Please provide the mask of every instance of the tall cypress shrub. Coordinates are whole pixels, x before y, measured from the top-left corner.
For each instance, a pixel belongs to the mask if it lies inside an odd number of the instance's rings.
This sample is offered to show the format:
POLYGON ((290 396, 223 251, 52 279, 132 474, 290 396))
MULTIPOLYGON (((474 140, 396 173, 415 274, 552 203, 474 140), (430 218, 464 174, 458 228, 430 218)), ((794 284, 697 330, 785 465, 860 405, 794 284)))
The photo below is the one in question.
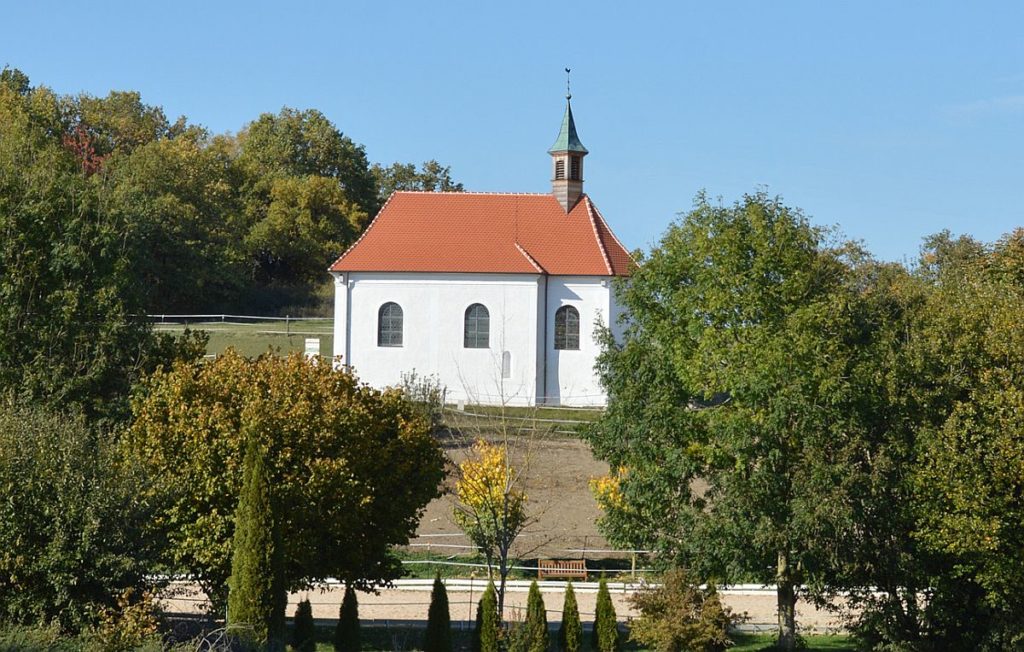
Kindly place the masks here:
POLYGON ((351 585, 347 585, 339 613, 339 620, 335 631, 334 642, 334 648, 336 652, 359 652, 361 648, 361 636, 358 612, 358 601, 354 590, 351 585))
POLYGON ((232 571, 229 581, 227 621, 229 625, 239 628, 238 633, 241 637, 259 645, 275 648, 283 645, 287 593, 285 587, 283 549, 279 524, 273 505, 272 482, 262 451, 255 438, 249 437, 244 458, 243 483, 235 518, 235 529, 233 537, 232 571))
POLYGON ((548 645, 548 630, 545 605, 537 581, 533 580, 529 588, 526 619, 524 624, 526 640, 525 645, 527 652, 546 652, 548 645))
POLYGON ((295 652, 315 652, 316 648, 315 631, 315 625, 310 601, 308 599, 300 602, 297 606, 293 620, 292 644, 295 652))
POLYGON ((424 652, 452 652, 452 641, 448 598, 445 586, 438 573, 435 577, 431 595, 431 600, 428 612, 428 619, 423 646, 424 652))
POLYGON ((583 634, 576 597, 572 583, 568 582, 566 587, 561 624, 558 635, 558 646, 564 652, 580 652, 582 645, 583 634))
POLYGON ((593 649, 597 652, 616 652, 619 648, 619 638, 616 614, 605 579, 601 578, 597 595, 596 612, 593 633, 593 649))
POLYGON ((475 624, 472 634, 471 649, 472 652, 481 652, 481 640, 482 622, 484 610, 483 605, 483 596, 478 601, 476 613, 475 624))
POLYGON ((479 625, 479 652, 499 652, 499 632, 500 624, 497 609, 497 600, 495 587, 493 581, 490 581, 480 601, 478 621, 479 625))

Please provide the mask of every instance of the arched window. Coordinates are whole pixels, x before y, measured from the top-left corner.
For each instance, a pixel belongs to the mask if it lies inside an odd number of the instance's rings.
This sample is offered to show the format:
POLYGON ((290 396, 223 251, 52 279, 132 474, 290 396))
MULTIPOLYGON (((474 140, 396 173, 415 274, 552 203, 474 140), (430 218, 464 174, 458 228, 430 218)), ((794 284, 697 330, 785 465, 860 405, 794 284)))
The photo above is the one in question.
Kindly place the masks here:
POLYGON ((562 306, 555 312, 555 327, 554 348, 561 350, 578 350, 580 347, 579 335, 580 323, 579 314, 576 308, 572 306, 562 306))
POLYGON ((581 166, 581 156, 571 156, 570 180, 581 180, 580 170, 581 166))
POLYGON ((565 161, 562 159, 557 159, 555 163, 555 180, 561 180, 565 179, 565 161))
POLYGON ((481 304, 472 304, 466 309, 464 317, 464 348, 489 348, 489 313, 486 307, 481 304))
POLYGON ((403 344, 403 311, 397 303, 389 302, 381 306, 378 313, 378 347, 401 347, 403 344))

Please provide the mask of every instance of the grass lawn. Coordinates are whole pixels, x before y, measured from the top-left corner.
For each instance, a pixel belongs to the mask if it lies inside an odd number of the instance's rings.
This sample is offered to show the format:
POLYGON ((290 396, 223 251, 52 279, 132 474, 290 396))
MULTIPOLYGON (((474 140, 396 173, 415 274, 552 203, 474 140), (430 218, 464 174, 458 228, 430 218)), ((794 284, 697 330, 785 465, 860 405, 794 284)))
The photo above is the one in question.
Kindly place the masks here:
MULTIPOLYGON (((319 338, 321 356, 333 356, 333 320, 328 318, 308 321, 264 321, 252 323, 215 322, 197 322, 186 325, 193 330, 204 330, 209 336, 207 354, 217 355, 232 347, 243 355, 254 357, 273 349, 283 355, 295 352, 304 352, 305 338, 319 338)), ((183 324, 162 324, 158 322, 153 325, 156 331, 179 333, 187 326, 183 324)))

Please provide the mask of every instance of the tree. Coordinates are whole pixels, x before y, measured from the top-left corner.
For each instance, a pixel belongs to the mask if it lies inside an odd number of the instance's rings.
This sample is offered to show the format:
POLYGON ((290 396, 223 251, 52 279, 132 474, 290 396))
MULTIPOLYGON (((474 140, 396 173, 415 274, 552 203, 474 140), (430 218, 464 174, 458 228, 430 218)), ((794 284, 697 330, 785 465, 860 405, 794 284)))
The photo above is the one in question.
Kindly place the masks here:
POLYGON ((428 611, 428 619, 424 637, 423 652, 452 652, 452 642, 449 606, 446 588, 438 573, 435 578, 431 594, 431 599, 428 611))
POLYGON ((779 643, 786 650, 796 646, 795 609, 798 585, 809 586, 809 597, 821 597, 829 590, 823 585, 840 554, 844 533, 856 531, 855 497, 869 480, 872 456, 886 440, 887 431, 866 426, 869 401, 862 400, 875 369, 863 341, 873 338, 873 321, 865 319, 848 259, 863 256, 854 246, 828 246, 825 233, 811 226, 800 212, 760 192, 730 206, 713 205, 700 195, 692 211, 672 226, 618 295, 630 315, 622 343, 605 336, 605 350, 597 365, 610 399, 608 412, 586 435, 598 456, 615 468, 602 524, 612 540, 620 544, 652 546, 705 577, 728 577, 740 571, 778 587, 779 643))
POLYGON ((493 581, 489 581, 478 606, 477 629, 476 637, 479 641, 479 652, 499 652, 499 633, 501 620, 499 616, 496 591, 493 581))
POLYGON ((370 170, 363 146, 357 144, 343 134, 319 111, 312 109, 301 111, 285 107, 278 114, 264 113, 245 127, 239 135, 240 150, 239 163, 250 173, 249 192, 268 193, 273 180, 285 176, 299 177, 318 176, 336 180, 348 198, 366 214, 373 215, 378 210, 376 181, 370 170))
POLYGON ((364 149, 345 136, 321 113, 315 110, 300 111, 286 108, 277 114, 264 113, 239 133, 237 163, 243 175, 240 191, 248 223, 245 243, 257 278, 263 282, 276 281, 285 283, 308 282, 316 265, 322 270, 331 259, 340 255, 379 207, 376 181, 369 168, 364 149), (302 243, 314 245, 314 250, 301 257, 302 243))
POLYGON ((389 548, 408 541, 426 504, 438 494, 443 472, 443 456, 426 420, 396 390, 378 391, 361 384, 350 372, 295 355, 285 358, 267 354, 251 361, 232 351, 203 364, 181 364, 154 374, 140 391, 133 406, 135 420, 125 439, 126 455, 148 467, 159 484, 142 496, 160 503, 161 517, 154 525, 154 536, 167 537, 171 566, 194 576, 217 607, 223 604, 223 588, 229 574, 232 515, 241 487, 243 454, 248 436, 256 436, 265 450, 266 463, 281 511, 288 588, 295 591, 332 576, 359 587, 369 587, 400 575, 402 567, 389 548))
POLYGON ((336 652, 359 652, 361 648, 361 633, 358 612, 358 602, 356 594, 351 584, 347 584, 339 613, 339 620, 335 629, 334 642, 334 648, 336 652))
POLYGON ((295 652, 315 652, 316 648, 316 628, 309 599, 300 601, 297 606, 293 620, 292 645, 295 652))
POLYGON ((374 164, 371 169, 378 185, 380 202, 384 202, 396 191, 419 191, 460 192, 464 190, 463 184, 452 181, 449 166, 443 166, 434 159, 423 163, 418 171, 414 163, 401 164, 397 162, 385 168, 378 164, 374 164))
POLYGON ((558 634, 559 649, 563 652, 578 652, 582 649, 583 633, 576 597, 572 583, 568 581, 565 591, 561 623, 558 634))
POLYGON ((596 605, 595 619, 592 636, 594 652, 617 652, 620 646, 617 617, 605 579, 602 577, 599 583, 596 605))
POLYGON ((719 652, 725 650, 731 643, 727 633, 733 621, 729 609, 724 607, 713 585, 702 589, 694 583, 684 569, 674 568, 665 574, 660 586, 648 587, 634 594, 631 600, 633 605, 642 615, 631 624, 631 638, 647 648, 660 652, 684 652, 688 650, 700 650, 704 652, 719 652))
POLYGON ((118 457, 115 432, 90 426, 82 415, 72 411, 52 412, 39 406, 27 406, 0 396, 0 537, 0 623, 56 625, 68 633, 94 625, 98 615, 136 604, 148 590, 159 586, 152 574, 159 555, 159 542, 146 537, 145 524, 154 517, 151 504, 138 499, 137 490, 149 483, 141 468, 118 457))
POLYGON ((310 176, 306 177, 287 177, 275 180, 271 188, 270 201, 265 218, 254 224, 246 237, 246 245, 268 277, 287 282, 315 283, 323 277, 326 263, 341 254, 363 229, 367 220, 367 214, 351 202, 336 181, 326 177, 310 176))
POLYGON ((91 165, 103 165, 95 159, 84 160, 85 151, 76 149, 77 143, 92 151, 92 136, 85 132, 84 143, 72 137, 72 127, 62 100, 45 88, 19 89, 13 74, 11 83, 0 84, 0 234, 0 346, 0 388, 15 392, 26 401, 43 401, 62 408, 76 405, 90 418, 124 419, 127 415, 127 397, 130 387, 148 370, 165 361, 154 358, 161 345, 145 321, 144 294, 133 273, 136 259, 128 223, 102 201, 104 178, 91 165))
POLYGON ((548 628, 545 605, 536 580, 534 580, 530 586, 528 595, 526 621, 522 625, 525 629, 525 648, 527 652, 546 652, 548 648, 548 628))
POLYGON ((527 496, 521 486, 522 480, 520 472, 512 466, 509 460, 507 439, 501 444, 493 444, 479 438, 472 448, 470 456, 458 465, 458 476, 455 493, 458 501, 454 508, 454 517, 457 524, 485 554, 489 571, 496 560, 498 565, 499 583, 497 599, 497 613, 503 613, 506 578, 510 571, 509 556, 512 545, 518 535, 528 523, 526 509, 527 496))
POLYGON ((235 517, 228 599, 227 620, 229 627, 240 629, 240 636, 257 644, 273 646, 283 643, 287 597, 284 573, 284 551, 280 516, 272 488, 272 481, 263 451, 255 433, 249 433, 243 464, 243 484, 235 517))

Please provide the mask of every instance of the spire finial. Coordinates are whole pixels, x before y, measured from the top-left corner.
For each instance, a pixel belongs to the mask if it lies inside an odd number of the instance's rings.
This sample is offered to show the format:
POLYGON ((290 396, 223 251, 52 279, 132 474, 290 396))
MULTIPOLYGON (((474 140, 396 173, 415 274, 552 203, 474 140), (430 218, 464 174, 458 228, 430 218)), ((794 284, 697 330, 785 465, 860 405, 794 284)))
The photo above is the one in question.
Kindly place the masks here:
POLYGON ((567 101, 571 100, 570 81, 570 75, 571 69, 566 66, 565 70, 567 78, 566 84, 567 86, 567 92, 566 97, 567 101))

